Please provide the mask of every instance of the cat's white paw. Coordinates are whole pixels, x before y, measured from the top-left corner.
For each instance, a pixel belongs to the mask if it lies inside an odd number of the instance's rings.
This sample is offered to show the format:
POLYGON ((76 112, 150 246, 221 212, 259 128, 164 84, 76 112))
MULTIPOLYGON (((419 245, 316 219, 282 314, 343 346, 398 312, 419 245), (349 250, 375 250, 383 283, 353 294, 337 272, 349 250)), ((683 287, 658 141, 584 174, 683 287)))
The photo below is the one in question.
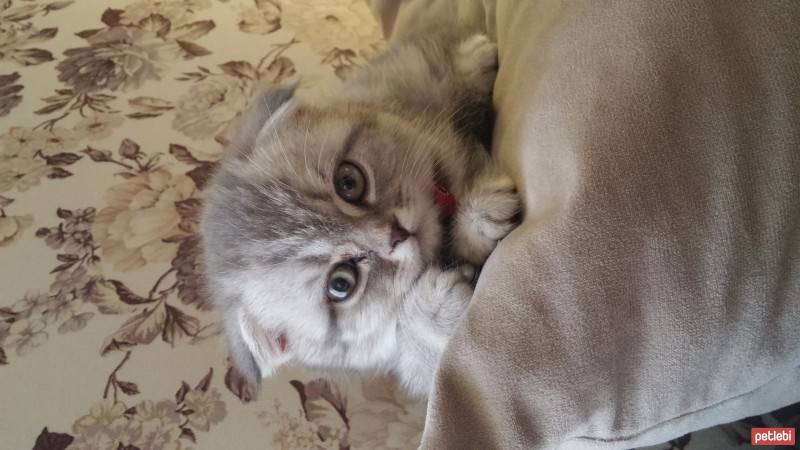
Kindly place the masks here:
POLYGON ((452 330, 453 324, 460 318, 472 297, 473 291, 472 281, 470 271, 465 265, 450 269, 443 269, 436 267, 431 267, 422 274, 404 302, 409 307, 408 314, 414 316, 413 323, 419 325, 427 322, 430 326, 441 327, 442 331, 448 333, 452 330))
POLYGON ((468 264, 455 269, 445 270, 432 275, 428 280, 429 284, 428 288, 430 289, 429 295, 434 298, 446 298, 469 299, 472 294, 471 280, 474 273, 474 267, 470 272, 468 264))
POLYGON ((500 240, 513 230, 518 225, 518 216, 521 210, 521 200, 512 179, 503 173, 498 175, 480 177, 467 195, 464 203, 459 207, 455 232, 456 248, 460 255, 470 263, 478 265, 482 264, 500 240))
POLYGON ((461 74, 469 83, 477 88, 482 92, 490 92, 493 86, 496 77, 498 65, 498 54, 497 45, 493 42, 484 34, 474 34, 460 43, 457 49, 457 56, 456 60, 457 68, 461 74))
POLYGON ((464 264, 460 266, 459 265, 458 269, 464 279, 470 282, 474 281, 476 273, 476 270, 474 266, 470 264, 464 264))

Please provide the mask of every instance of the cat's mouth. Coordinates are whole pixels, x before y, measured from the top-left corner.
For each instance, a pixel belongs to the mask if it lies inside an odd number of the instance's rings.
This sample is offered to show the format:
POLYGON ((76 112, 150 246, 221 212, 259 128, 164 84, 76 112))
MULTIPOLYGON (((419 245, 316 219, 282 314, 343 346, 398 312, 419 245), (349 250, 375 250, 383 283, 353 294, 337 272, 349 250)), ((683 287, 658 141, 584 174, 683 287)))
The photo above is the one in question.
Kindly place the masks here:
MULTIPOLYGON (((435 171, 432 189, 433 199, 439 214, 438 218, 441 225, 441 238, 439 248, 436 250, 440 267, 448 267, 454 264, 457 259, 453 251, 451 238, 449 238, 452 234, 453 219, 457 210, 457 200, 455 195, 451 192, 449 179, 439 171, 435 171)), ((435 167, 443 167, 440 163, 435 167)))
POLYGON ((456 213, 457 204, 455 196, 452 194, 448 188, 448 183, 446 177, 441 174, 437 173, 434 178, 433 192, 434 200, 438 208, 440 214, 443 218, 448 219, 452 217, 456 213))
POLYGON ((455 196, 451 193, 442 185, 436 184, 434 187, 434 198, 440 213, 440 214, 446 218, 452 217, 455 213, 456 209, 456 203, 455 196))

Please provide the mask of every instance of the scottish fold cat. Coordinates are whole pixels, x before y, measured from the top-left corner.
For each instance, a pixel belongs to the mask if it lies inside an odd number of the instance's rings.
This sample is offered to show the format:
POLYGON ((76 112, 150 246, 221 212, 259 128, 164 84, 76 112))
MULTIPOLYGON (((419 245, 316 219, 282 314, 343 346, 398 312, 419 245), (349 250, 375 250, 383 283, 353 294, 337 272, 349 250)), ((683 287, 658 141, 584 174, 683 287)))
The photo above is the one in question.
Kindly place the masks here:
POLYGON ((254 383, 269 374, 288 361, 314 368, 394 374, 413 396, 426 397, 440 354, 470 300, 474 267, 480 266, 499 241, 514 228, 521 204, 512 180, 494 163, 487 150, 486 122, 491 112, 491 93, 497 67, 497 48, 485 35, 441 32, 395 41, 384 54, 355 74, 334 94, 312 101, 298 99, 291 88, 275 89, 263 95, 246 114, 209 188, 202 222, 207 286, 224 323, 234 365, 254 383))

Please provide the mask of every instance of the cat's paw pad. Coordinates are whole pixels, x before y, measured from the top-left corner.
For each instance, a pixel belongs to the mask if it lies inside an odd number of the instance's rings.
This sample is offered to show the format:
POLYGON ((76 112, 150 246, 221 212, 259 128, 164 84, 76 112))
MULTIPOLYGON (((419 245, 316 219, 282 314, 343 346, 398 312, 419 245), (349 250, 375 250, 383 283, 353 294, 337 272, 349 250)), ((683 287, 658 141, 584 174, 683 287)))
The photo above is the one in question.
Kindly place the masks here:
POLYGON ((491 91, 497 73, 498 63, 498 54, 497 45, 493 42, 484 34, 475 34, 460 43, 457 50, 457 68, 462 75, 471 84, 485 92, 491 91))
POLYGON ((506 175, 501 175, 493 178, 484 178, 469 194, 465 207, 459 212, 456 233, 456 242, 458 250, 465 259, 474 264, 481 264, 500 240, 512 231, 519 224, 519 214, 521 210, 521 200, 512 179, 506 175))

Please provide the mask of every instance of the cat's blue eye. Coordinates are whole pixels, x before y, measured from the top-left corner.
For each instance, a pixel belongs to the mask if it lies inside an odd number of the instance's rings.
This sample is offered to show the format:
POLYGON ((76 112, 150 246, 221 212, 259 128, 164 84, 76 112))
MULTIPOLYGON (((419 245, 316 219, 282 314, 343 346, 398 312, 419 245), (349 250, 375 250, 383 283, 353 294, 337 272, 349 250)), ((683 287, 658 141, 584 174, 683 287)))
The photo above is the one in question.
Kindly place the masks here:
POLYGON ((366 177, 361 169, 355 164, 348 162, 342 162, 337 168, 334 174, 334 187, 336 192, 341 198, 349 203, 357 203, 361 201, 366 193, 367 189, 367 184, 366 177))
POLYGON ((328 278, 326 290, 326 294, 329 300, 333 302, 342 302, 348 299, 352 294, 356 288, 358 272, 354 264, 348 261, 337 265, 331 272, 328 278))

